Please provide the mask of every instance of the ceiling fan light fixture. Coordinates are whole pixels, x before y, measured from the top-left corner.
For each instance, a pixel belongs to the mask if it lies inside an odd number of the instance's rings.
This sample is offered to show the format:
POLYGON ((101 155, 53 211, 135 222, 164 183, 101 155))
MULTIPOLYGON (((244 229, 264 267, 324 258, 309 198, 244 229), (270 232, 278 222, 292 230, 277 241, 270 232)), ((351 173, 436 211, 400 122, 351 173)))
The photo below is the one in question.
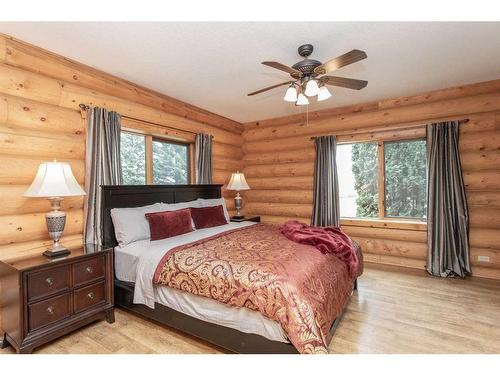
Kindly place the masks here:
POLYGON ((305 92, 304 92, 306 96, 310 96, 309 97, 317 95, 319 92, 319 87, 317 81, 314 79, 309 79, 306 84, 305 92))
POLYGON ((298 98, 297 97, 297 90, 294 85, 290 85, 286 92, 284 97, 284 101, 291 102, 296 102, 298 98))
POLYGON ((322 101, 326 100, 332 96, 332 95, 326 86, 321 86, 319 89, 318 95, 317 98, 318 101, 322 101))
POLYGON ((296 103, 296 105, 307 105, 309 104, 309 100, 307 98, 304 94, 300 93, 298 96, 296 103))

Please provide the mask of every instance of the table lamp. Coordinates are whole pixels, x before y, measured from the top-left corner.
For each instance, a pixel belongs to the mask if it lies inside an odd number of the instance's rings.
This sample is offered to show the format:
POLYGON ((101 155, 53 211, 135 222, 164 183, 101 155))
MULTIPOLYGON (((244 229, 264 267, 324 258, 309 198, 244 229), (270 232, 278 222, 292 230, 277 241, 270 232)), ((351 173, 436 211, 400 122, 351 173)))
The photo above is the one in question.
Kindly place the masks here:
POLYGON ((250 188, 245 179, 244 174, 238 171, 232 174, 230 181, 226 188, 229 190, 233 190, 238 191, 234 199, 235 201, 236 214, 233 218, 240 219, 245 218, 240 212, 242 205, 242 198, 239 193, 239 191, 244 190, 249 190, 250 188))
POLYGON ((80 186, 76 180, 68 163, 58 162, 54 160, 54 162, 45 162, 40 165, 37 173, 31 185, 23 195, 27 197, 41 197, 48 198, 51 204, 52 211, 45 214, 46 222, 49 235, 53 242, 52 247, 46 250, 43 254, 49 257, 54 257, 68 254, 71 252, 59 242, 64 230, 66 219, 66 214, 60 210, 60 204, 64 196, 78 196, 85 195, 85 191, 80 186))

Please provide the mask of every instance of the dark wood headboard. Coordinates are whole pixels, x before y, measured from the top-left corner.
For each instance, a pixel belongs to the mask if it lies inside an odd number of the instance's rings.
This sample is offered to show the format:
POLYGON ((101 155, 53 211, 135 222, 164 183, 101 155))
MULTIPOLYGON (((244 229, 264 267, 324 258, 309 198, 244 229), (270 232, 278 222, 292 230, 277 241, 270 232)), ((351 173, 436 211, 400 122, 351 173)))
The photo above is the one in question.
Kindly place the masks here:
POLYGON ((114 228, 110 213, 112 208, 138 207, 160 202, 169 203, 187 202, 199 198, 209 199, 220 198, 222 185, 101 185, 102 207, 101 206, 102 246, 116 246, 117 242, 115 236, 114 228))

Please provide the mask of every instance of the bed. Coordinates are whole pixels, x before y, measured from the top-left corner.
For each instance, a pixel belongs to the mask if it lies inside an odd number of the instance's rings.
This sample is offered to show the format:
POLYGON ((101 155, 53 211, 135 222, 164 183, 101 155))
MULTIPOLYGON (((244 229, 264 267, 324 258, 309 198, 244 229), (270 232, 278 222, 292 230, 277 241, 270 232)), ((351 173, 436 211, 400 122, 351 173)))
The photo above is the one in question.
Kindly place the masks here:
MULTIPOLYGON (((221 185, 185 185, 147 186, 102 186, 102 246, 115 247, 115 305, 122 308, 237 353, 298 353, 297 349, 290 342, 280 323, 252 309, 233 307, 215 300, 163 285, 155 285, 150 291, 140 280, 151 280, 153 268, 148 263, 157 262, 165 251, 221 234, 235 232, 257 224, 248 222, 230 223, 218 227, 202 229, 178 236, 157 241, 142 240, 134 242, 122 247, 118 246, 110 213, 112 208, 119 208, 143 206, 157 202, 172 203, 186 202, 198 199, 213 199, 221 197, 221 185), (141 300, 141 295, 149 295, 153 302, 148 303, 141 300)), ((329 342, 342 316, 342 312, 335 317, 327 338, 329 342)), ((356 289, 357 281, 353 282, 351 291, 356 289)))

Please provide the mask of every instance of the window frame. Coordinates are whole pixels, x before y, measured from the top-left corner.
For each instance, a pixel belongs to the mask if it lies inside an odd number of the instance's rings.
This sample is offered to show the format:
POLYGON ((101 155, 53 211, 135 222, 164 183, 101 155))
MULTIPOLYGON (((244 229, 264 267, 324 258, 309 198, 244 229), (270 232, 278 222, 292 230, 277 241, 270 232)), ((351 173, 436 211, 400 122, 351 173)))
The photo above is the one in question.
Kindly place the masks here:
POLYGON ((193 184, 193 174, 192 172, 194 167, 193 162, 193 153, 194 151, 193 142, 174 139, 140 131, 128 128, 122 128, 121 132, 137 135, 144 137, 145 145, 145 155, 146 177, 146 181, 145 185, 154 185, 153 172, 153 141, 155 141, 179 145, 187 147, 187 176, 188 184, 193 184))
POLYGON ((378 208, 378 217, 340 217, 341 221, 372 221, 401 222, 409 222, 426 223, 428 218, 412 217, 406 217, 386 216, 385 198, 386 194, 385 183, 385 159, 384 144, 387 143, 406 142, 423 140, 426 141, 426 138, 421 136, 410 136, 406 137, 399 137, 396 139, 391 138, 365 139, 357 141, 339 141, 338 145, 361 143, 377 143, 377 182, 378 208))

